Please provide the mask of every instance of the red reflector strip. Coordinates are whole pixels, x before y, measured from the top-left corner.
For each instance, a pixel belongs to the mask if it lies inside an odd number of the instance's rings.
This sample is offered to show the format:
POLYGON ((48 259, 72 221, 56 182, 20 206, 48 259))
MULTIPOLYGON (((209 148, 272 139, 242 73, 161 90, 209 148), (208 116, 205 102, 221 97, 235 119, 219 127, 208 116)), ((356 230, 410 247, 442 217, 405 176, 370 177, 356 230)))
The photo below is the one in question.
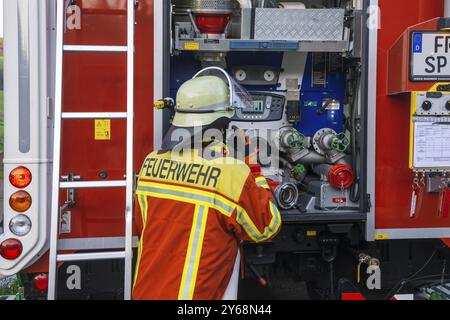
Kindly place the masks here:
POLYGON ((343 293, 342 296, 342 300, 345 301, 362 301, 367 300, 362 294, 358 293, 343 293))

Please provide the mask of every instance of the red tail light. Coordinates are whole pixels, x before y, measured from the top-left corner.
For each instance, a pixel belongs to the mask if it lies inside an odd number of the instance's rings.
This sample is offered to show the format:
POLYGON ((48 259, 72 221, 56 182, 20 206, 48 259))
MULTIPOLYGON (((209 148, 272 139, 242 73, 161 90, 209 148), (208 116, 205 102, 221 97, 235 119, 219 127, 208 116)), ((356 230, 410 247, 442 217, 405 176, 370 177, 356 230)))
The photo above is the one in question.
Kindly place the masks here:
POLYGON ((46 274, 38 274, 33 280, 33 284, 36 290, 37 290, 41 293, 45 293, 47 291, 48 287, 48 275, 46 274))
POLYGON ((32 175, 29 169, 25 167, 18 167, 11 172, 9 176, 10 183, 15 187, 21 189, 28 187, 31 183, 32 179, 32 175))
POLYGON ((4 259, 9 260, 14 260, 18 258, 22 253, 23 249, 22 243, 19 240, 15 239, 8 239, 1 243, 0 248, 0 254, 4 259))

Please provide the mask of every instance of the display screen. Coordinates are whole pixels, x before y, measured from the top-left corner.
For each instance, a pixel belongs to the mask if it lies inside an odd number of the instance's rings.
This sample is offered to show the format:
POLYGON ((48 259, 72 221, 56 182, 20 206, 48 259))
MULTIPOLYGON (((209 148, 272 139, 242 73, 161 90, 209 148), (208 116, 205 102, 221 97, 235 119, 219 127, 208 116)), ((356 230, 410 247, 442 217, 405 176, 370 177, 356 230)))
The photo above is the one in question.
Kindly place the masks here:
POLYGON ((252 108, 250 108, 244 109, 244 113, 264 113, 265 101, 263 100, 254 100, 252 103, 252 108))

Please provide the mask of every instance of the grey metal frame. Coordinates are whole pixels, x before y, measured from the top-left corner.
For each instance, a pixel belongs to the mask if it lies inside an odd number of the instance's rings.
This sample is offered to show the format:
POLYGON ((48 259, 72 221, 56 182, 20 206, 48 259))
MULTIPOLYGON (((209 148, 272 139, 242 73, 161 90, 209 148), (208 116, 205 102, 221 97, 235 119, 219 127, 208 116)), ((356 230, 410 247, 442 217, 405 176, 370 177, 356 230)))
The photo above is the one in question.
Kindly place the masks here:
MULTIPOLYGON (((160 31, 165 29, 165 23, 166 19, 164 14, 167 3, 167 0, 161 0, 159 1, 154 1, 154 78, 154 100, 156 101, 164 98, 164 85, 165 53, 164 38, 166 34, 160 31)), ((162 145, 164 130, 163 124, 164 122, 164 111, 158 111, 154 110, 154 149, 159 150, 162 145)))
MULTIPOLYGON (((255 40, 221 39, 213 43, 205 42, 205 40, 201 38, 197 38, 197 39, 181 40, 176 41, 175 48, 176 50, 185 51, 185 44, 195 42, 200 46, 200 51, 217 52, 240 51, 248 51, 248 48, 236 49, 230 48, 234 45, 245 44, 253 44, 251 51, 272 51, 276 52, 281 50, 277 48, 270 49, 263 47, 269 42, 264 40, 255 40)), ((345 40, 340 40, 338 41, 279 41, 275 42, 281 45, 289 43, 295 43, 298 45, 298 49, 289 49, 285 51, 304 52, 346 52, 349 48, 349 42, 345 40)))
MULTIPOLYGON (((367 194, 370 195, 370 199, 372 206, 368 209, 366 227, 366 241, 371 242, 375 240, 375 220, 376 208, 375 204, 376 198, 376 141, 377 125, 376 120, 377 98, 377 71, 378 39, 378 29, 371 29, 365 34, 368 38, 366 48, 367 52, 365 57, 368 59, 367 68, 367 103, 366 108, 367 130, 366 128, 367 136, 366 142, 367 150, 367 159, 366 163, 367 179, 367 194)), ((371 6, 378 6, 378 0, 369 0, 368 3, 371 6)), ((368 10, 368 6, 364 6, 365 10, 368 10)))

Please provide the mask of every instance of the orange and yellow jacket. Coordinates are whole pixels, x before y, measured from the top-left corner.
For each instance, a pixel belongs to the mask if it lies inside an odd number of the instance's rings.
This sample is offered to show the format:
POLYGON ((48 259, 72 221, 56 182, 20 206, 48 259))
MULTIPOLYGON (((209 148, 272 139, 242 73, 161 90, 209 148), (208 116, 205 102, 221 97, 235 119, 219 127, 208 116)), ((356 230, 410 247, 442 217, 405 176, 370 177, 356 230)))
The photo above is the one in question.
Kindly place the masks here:
POLYGON ((211 160, 203 159, 194 150, 191 154, 184 156, 176 156, 169 152, 164 154, 152 153, 146 158, 139 177, 137 191, 137 200, 139 204, 136 217, 141 233, 132 299, 141 300, 218 300, 222 299, 231 278, 240 242, 244 240, 260 243, 273 238, 279 231, 281 224, 280 214, 273 200, 271 191, 264 177, 255 177, 247 165, 235 159, 223 157, 211 160))

